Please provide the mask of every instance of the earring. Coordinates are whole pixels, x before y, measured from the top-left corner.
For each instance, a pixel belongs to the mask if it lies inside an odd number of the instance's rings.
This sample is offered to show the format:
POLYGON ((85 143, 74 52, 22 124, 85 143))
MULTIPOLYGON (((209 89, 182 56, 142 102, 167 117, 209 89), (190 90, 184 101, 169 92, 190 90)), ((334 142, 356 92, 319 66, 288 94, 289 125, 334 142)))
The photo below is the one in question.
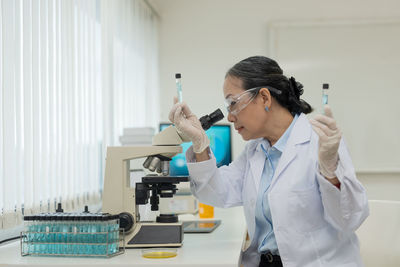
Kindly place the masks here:
POLYGON ((268 113, 269 110, 268 105, 267 107, 266 105, 265 109, 268 113))

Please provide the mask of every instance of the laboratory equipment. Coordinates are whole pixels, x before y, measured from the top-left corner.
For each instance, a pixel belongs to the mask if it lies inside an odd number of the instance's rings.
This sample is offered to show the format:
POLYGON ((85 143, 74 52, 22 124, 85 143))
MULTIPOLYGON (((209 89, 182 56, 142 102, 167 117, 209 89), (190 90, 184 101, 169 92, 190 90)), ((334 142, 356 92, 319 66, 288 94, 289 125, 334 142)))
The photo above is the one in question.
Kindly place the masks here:
POLYGON ((214 216, 214 207, 203 203, 199 203, 199 217, 202 219, 206 219, 213 218, 214 216))
POLYGON ((151 145, 152 141, 152 137, 154 136, 155 130, 154 128, 150 127, 133 127, 131 128, 124 128, 123 130, 123 134, 119 138, 121 145, 145 145, 143 144, 151 145))
POLYGON ((119 215, 113 215, 106 213, 90 213, 86 206, 84 212, 80 213, 64 213, 59 202, 56 213, 43 213, 35 215, 24 216, 24 224, 25 229, 21 234, 20 243, 22 256, 32 255, 37 256, 63 256, 74 257, 78 256, 89 257, 108 257, 118 255, 124 252, 123 233, 120 237, 119 224, 119 215))
POLYGON ((171 258, 177 256, 177 249, 175 248, 152 248, 150 249, 143 249, 142 252, 142 256, 146 258, 156 259, 167 258, 171 258))
POLYGON ((187 233, 209 233, 213 231, 221 224, 221 220, 198 220, 196 221, 187 221, 183 222, 184 232, 187 233))
MULTIPOLYGON (((230 165, 232 158, 232 136, 231 125, 227 124, 215 124, 205 131, 210 141, 210 148, 213 152, 216 158, 216 162, 218 167, 225 165, 230 165)), ((181 175, 188 175, 188 170, 187 168, 185 154, 187 150, 191 145, 191 143, 181 143, 182 148, 182 152, 175 156, 170 162, 170 175, 178 176, 181 175)), ((171 123, 159 123, 159 130, 161 131, 165 129, 171 125, 171 123)))
POLYGON ((329 104, 328 103, 328 93, 329 85, 328 83, 324 83, 322 87, 322 101, 323 105, 329 104))
MULTIPOLYGON (((217 124, 211 126, 206 132, 207 135, 210 141, 210 147, 216 159, 216 163, 218 167, 225 165, 230 165, 232 157, 231 136, 231 126, 228 124, 217 124)), ((165 213, 190 214, 196 214, 199 210, 199 205, 198 201, 191 193, 189 185, 180 183, 182 184, 177 185, 178 189, 177 194, 172 198, 166 198, 160 199, 160 212, 165 213)), ((175 156, 170 162, 170 175, 177 176, 188 175, 188 172, 185 155, 187 150, 191 145, 191 143, 183 143, 182 145, 183 151, 175 156)), ((160 123, 159 128, 161 131, 171 125, 170 123, 160 123)))
POLYGON ((206 115, 202 117, 199 119, 204 130, 208 130, 213 124, 221 120, 224 116, 221 110, 219 109, 217 109, 217 110, 208 115, 206 115))
POLYGON ((126 248, 143 247, 178 247, 182 245, 183 239, 183 230, 182 223, 178 221, 177 214, 161 214, 157 217, 156 222, 150 221, 141 221, 138 206, 147 204, 150 198, 151 211, 158 211, 159 198, 171 198, 177 191, 176 185, 182 182, 188 182, 188 176, 169 176, 169 163, 171 159, 182 151, 181 143, 190 141, 185 136, 181 136, 177 131, 175 127, 171 125, 153 137, 152 146, 138 146, 108 147, 107 152, 104 183, 103 200, 103 212, 120 215, 120 227, 124 229, 125 233, 126 248), (129 174, 130 166, 130 160, 148 157, 144 162, 143 167, 157 173, 142 177, 141 182, 136 182, 134 188, 130 188, 130 178, 129 174))
POLYGON ((181 75, 180 73, 176 73, 175 76, 176 81, 176 85, 177 91, 178 101, 181 103, 183 99, 182 98, 182 88, 181 79, 181 75))

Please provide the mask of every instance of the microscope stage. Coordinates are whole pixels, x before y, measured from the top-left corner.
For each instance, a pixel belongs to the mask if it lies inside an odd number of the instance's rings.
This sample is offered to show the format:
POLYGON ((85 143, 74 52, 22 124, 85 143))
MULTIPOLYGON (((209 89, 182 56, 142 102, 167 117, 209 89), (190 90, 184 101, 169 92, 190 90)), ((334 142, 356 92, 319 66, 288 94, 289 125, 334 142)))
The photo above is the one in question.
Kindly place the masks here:
POLYGON ((142 177, 142 182, 146 184, 152 184, 165 183, 169 183, 176 184, 182 182, 187 182, 189 181, 189 177, 187 176, 144 176, 146 177, 142 177))

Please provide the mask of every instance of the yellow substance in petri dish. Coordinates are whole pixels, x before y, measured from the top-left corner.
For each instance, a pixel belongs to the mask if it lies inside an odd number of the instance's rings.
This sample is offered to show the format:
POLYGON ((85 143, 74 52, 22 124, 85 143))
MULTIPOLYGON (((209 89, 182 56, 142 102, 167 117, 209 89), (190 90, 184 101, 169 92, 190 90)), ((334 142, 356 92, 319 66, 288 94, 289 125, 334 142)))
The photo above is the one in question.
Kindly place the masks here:
POLYGON ((166 251, 153 251, 151 252, 147 252, 142 254, 143 257, 148 258, 157 258, 155 259, 162 258, 171 258, 177 256, 177 254, 176 252, 166 251))

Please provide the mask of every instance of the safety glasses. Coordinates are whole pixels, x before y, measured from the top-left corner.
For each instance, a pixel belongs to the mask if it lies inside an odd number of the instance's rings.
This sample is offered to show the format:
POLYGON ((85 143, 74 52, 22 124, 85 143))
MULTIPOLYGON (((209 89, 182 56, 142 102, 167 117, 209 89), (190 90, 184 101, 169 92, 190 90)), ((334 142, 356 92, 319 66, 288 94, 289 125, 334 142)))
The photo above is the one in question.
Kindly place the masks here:
POLYGON ((268 86, 259 86, 261 87, 257 87, 249 89, 239 94, 232 96, 227 97, 224 102, 228 113, 230 113, 235 116, 242 110, 249 105, 249 103, 253 101, 257 95, 260 89, 265 88, 266 88, 271 92, 276 94, 280 94, 283 93, 279 90, 275 88, 268 86))

